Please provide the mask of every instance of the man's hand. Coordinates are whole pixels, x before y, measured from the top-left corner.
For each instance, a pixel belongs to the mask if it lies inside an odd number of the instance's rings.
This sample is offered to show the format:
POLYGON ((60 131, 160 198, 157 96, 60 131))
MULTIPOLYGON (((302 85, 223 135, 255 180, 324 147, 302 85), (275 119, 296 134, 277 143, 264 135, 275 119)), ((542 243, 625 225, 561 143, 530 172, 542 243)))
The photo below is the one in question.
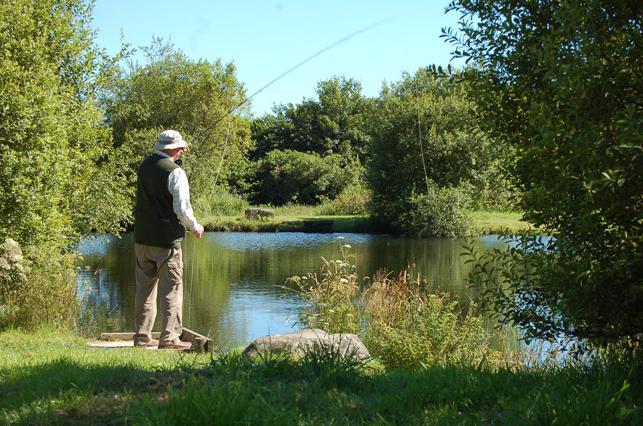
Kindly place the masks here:
POLYGON ((202 237, 204 233, 204 229, 203 226, 199 225, 198 224, 194 232, 193 230, 193 235, 197 237, 197 238, 201 238, 202 237))

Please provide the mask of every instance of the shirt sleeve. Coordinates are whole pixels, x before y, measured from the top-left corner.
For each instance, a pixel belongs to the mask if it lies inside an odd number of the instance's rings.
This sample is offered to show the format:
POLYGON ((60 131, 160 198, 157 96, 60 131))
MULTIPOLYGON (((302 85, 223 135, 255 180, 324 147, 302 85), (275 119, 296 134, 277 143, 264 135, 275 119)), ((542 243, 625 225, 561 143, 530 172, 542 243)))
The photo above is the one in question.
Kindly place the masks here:
POLYGON ((192 207, 190 202, 189 191, 189 185, 187 177, 183 169, 179 168, 175 168, 170 174, 168 178, 168 189, 173 198, 173 210, 182 225, 191 232, 204 228, 195 219, 192 207))

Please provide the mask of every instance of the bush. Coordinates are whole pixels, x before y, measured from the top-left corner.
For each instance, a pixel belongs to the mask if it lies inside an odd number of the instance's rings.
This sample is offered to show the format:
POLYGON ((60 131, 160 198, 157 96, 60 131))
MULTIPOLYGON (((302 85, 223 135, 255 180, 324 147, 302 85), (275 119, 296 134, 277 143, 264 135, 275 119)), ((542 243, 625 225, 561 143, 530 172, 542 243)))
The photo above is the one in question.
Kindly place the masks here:
POLYGON ((405 207, 393 221, 393 225, 407 234, 412 234, 442 238, 452 238, 466 235, 470 228, 469 219, 465 212, 467 198, 463 191, 457 188, 439 188, 432 186, 427 194, 410 196, 403 205, 405 207))
POLYGON ((641 4, 630 0, 559 2, 553 1, 535 2, 531 1, 491 2, 456 0, 447 7, 459 14, 460 32, 447 29, 444 35, 455 46, 455 55, 480 66, 465 73, 471 88, 469 94, 476 104, 477 121, 486 133, 498 143, 510 147, 514 155, 506 167, 521 197, 519 206, 526 220, 555 238, 544 245, 535 244, 515 253, 516 270, 526 261, 535 266, 529 276, 506 275, 518 302, 501 312, 507 322, 525 322, 529 314, 539 319, 546 316, 538 330, 532 330, 537 337, 560 333, 604 344, 643 333, 643 221, 640 216, 643 209, 643 153, 640 134, 643 122, 641 73, 643 62, 641 51, 641 4))
POLYGON ((338 154, 332 154, 322 158, 318 155, 289 150, 273 150, 259 163, 257 176, 258 186, 256 192, 255 201, 259 203, 266 203, 274 205, 281 205, 289 203, 311 204, 318 204, 323 197, 334 199, 344 188, 356 181, 362 167, 357 163, 345 164, 346 160, 338 154))
POLYGON ((356 302, 359 292, 359 277, 356 273, 355 266, 346 261, 345 250, 349 246, 342 246, 342 259, 332 260, 321 259, 323 263, 319 274, 311 273, 301 277, 292 277, 290 281, 298 286, 300 294, 309 304, 299 312, 299 322, 311 328, 318 328, 332 334, 340 332, 358 334, 361 330, 361 312, 356 302))
POLYGON ((194 200, 194 208, 199 217, 216 216, 234 216, 241 215, 248 206, 249 204, 247 200, 237 195, 224 191, 217 191, 207 195, 203 195, 194 200))
POLYGON ((324 260, 320 274, 310 273, 302 277, 294 277, 290 280, 297 285, 301 297, 310 304, 300 312, 299 322, 307 327, 320 328, 330 333, 346 332, 358 334, 373 355, 379 357, 387 367, 417 367, 423 364, 459 364, 474 365, 482 360, 487 351, 486 339, 488 335, 482 318, 475 314, 473 305, 463 314, 458 304, 447 295, 432 292, 428 287, 427 281, 420 276, 414 277, 405 270, 393 279, 387 274, 375 274, 367 290, 361 292, 359 286, 361 278, 356 272, 355 265, 348 261, 344 251, 349 246, 342 246, 342 260, 324 260))
POLYGON ((371 201, 372 193, 366 186, 364 182, 360 180, 355 183, 348 186, 333 200, 325 200, 320 207, 320 214, 325 215, 363 215, 368 213, 368 206, 371 201))
POLYGON ((465 207, 463 191, 454 188, 472 187, 480 189, 488 184, 487 178, 492 175, 490 170, 496 163, 501 150, 477 129, 474 104, 469 98, 467 85, 455 77, 439 78, 426 69, 421 69, 414 76, 406 75, 401 82, 384 88, 379 100, 370 148, 370 160, 367 164, 366 178, 374 194, 370 209, 374 217, 404 233, 431 236, 451 236, 462 235, 466 229, 461 211, 465 207), (447 217, 452 212, 457 216, 452 220, 447 217))
POLYGON ((482 360, 487 350, 486 340, 488 335, 481 317, 474 314, 475 306, 471 304, 467 311, 462 313, 457 301, 452 300, 448 294, 433 293, 428 287, 428 282, 419 275, 414 277, 408 271, 403 271, 395 278, 382 274, 376 275, 365 295, 365 312, 368 324, 364 337, 364 341, 368 348, 381 359, 384 364, 390 367, 402 367, 411 368, 423 364, 457 364, 474 365, 482 360))
POLYGON ((76 286, 74 269, 75 255, 71 254, 61 255, 57 250, 44 248, 34 249, 25 258, 18 243, 8 238, 0 247, 0 329, 11 327, 20 327, 28 329, 34 329, 42 325, 72 327, 78 320, 80 305, 76 297, 76 286))

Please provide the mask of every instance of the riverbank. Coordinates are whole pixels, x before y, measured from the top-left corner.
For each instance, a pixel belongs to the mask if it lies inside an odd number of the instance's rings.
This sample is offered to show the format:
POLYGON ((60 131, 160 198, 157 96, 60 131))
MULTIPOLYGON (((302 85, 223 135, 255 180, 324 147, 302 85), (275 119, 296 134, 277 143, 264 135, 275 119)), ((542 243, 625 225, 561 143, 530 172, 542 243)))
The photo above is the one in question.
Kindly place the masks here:
MULTIPOLYGON (((337 216, 317 215, 310 211, 292 212, 286 211, 282 214, 277 208, 275 218, 260 220, 249 220, 241 216, 216 216, 206 217, 203 221, 206 231, 218 232, 321 232, 336 233, 340 232, 353 233, 390 233, 390 229, 380 223, 375 222, 367 215, 337 216)), ((471 236, 477 236, 502 233, 504 232, 513 233, 530 228, 529 224, 521 219, 521 213, 511 212, 499 212, 475 211, 470 213, 471 219, 471 236)))
POLYGON ((213 356, 135 349, 106 350, 88 347, 84 339, 60 332, 42 331, 31 334, 11 331, 0 333, 0 424, 160 424, 392 424, 640 424, 643 420, 640 369, 617 365, 589 368, 566 367, 512 370, 505 367, 480 367, 431 366, 417 370, 386 371, 374 363, 365 367, 343 364, 327 359, 304 363, 270 357, 250 363, 235 355, 213 356))

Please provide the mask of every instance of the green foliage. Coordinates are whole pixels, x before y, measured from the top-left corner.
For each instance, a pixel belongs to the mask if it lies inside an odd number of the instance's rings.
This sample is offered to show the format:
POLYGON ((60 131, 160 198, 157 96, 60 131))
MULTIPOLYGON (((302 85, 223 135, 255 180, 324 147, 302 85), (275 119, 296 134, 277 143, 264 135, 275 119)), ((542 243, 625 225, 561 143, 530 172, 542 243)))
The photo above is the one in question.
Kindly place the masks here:
POLYGON ((0 329, 21 327, 32 330, 43 325, 71 328, 76 323, 80 307, 75 293, 74 255, 59 256, 55 249, 47 249, 41 247, 24 257, 19 243, 11 239, 7 239, 0 246, 0 329))
POLYGON ((347 261, 343 251, 350 246, 342 246, 343 259, 329 260, 322 258, 323 264, 319 275, 311 273, 300 277, 296 276, 289 279, 290 282, 298 286, 300 295, 309 304, 299 312, 299 322, 309 328, 319 328, 330 334, 343 332, 356 334, 360 333, 362 327, 360 311, 356 301, 360 292, 359 286, 360 282, 355 266, 347 261))
POLYGON ((474 312, 475 306, 470 306, 466 312, 462 313, 457 301, 452 300, 448 294, 433 293, 428 287, 428 283, 419 276, 412 276, 406 270, 394 278, 381 274, 375 276, 365 294, 365 308, 368 324, 364 340, 367 346, 386 366, 413 368, 423 364, 451 364, 474 365, 480 362, 488 352, 487 343, 488 334, 485 329, 484 320, 474 312))
POLYGON ((470 219, 466 213, 467 203, 469 199, 460 188, 440 188, 433 184, 428 187, 428 193, 419 195, 412 194, 406 199, 401 201, 394 208, 399 214, 391 223, 406 234, 427 235, 440 238, 451 238, 466 235, 471 228, 470 219))
POLYGON ((401 82, 384 88, 376 109, 370 158, 367 168, 367 179, 373 191, 372 213, 381 220, 404 232, 431 236, 446 235, 463 235, 462 207, 467 203, 462 192, 452 192, 448 189, 466 185, 481 187, 485 184, 484 176, 492 161, 497 155, 494 148, 478 129, 473 118, 473 104, 468 98, 466 85, 455 78, 438 78, 425 69, 420 69, 414 76, 406 75, 401 82), (433 208, 433 212, 411 210, 429 204, 436 200, 443 204, 433 208), (432 219, 431 214, 449 211, 455 213, 452 222, 448 213, 432 219))
POLYGON ((361 94, 361 85, 355 80, 342 77, 334 77, 319 83, 316 90, 318 100, 307 99, 297 105, 283 105, 276 107, 273 114, 268 114, 253 121, 252 128, 253 139, 257 142, 252 157, 259 160, 273 150, 293 150, 326 156, 330 154, 338 154, 346 158, 359 158, 361 163, 364 163, 369 139, 368 130, 368 118, 372 103, 361 94))
POLYGON ((195 211, 200 217, 215 216, 235 216, 243 214, 244 211, 249 205, 248 201, 237 195, 235 195, 225 191, 219 191, 206 195, 202 195, 198 198, 195 199, 193 203, 195 211))
POLYGON ((242 84, 236 79, 234 64, 222 64, 220 60, 210 62, 206 60, 193 61, 181 51, 159 39, 154 39, 151 45, 143 49, 146 57, 145 64, 132 63, 113 84, 102 100, 107 112, 107 121, 113 128, 114 144, 117 148, 115 156, 126 160, 126 173, 132 183, 135 179, 135 172, 141 160, 153 151, 156 138, 161 131, 171 128, 179 131, 190 146, 190 150, 184 157, 184 167, 190 180, 192 198, 206 197, 216 189, 245 190, 249 164, 247 155, 252 146, 249 121, 241 115, 226 115, 244 100, 245 92, 242 84))
POLYGON ((538 322, 533 334, 547 336, 560 331, 573 336, 606 342, 643 332, 643 221, 640 216, 643 209, 643 160, 641 140, 643 117, 640 105, 643 69, 643 56, 641 49, 642 7, 640 3, 622 0, 603 2, 587 0, 563 3, 554 1, 498 3, 462 0, 452 2, 450 9, 460 13, 461 36, 448 28, 444 36, 455 45, 455 54, 479 65, 467 73, 479 114, 479 122, 494 140, 512 147, 516 159, 507 167, 522 197, 520 204, 527 220, 555 238, 542 246, 527 241, 520 251, 511 253, 515 262, 528 262, 529 269, 515 275, 512 268, 521 268, 521 263, 507 267, 506 280, 517 295, 514 307, 507 305, 500 311, 508 321, 514 320, 524 324, 531 314, 539 321, 544 314, 548 321, 538 322), (523 291, 529 298, 523 301, 523 291))
POLYGON ((95 36, 90 27, 91 2, 80 0, 47 0, 39 1, 20 0, 0 3, 0 97, 0 240, 12 238, 25 249, 25 262, 11 265, 1 279, 2 308, 0 327, 24 327, 32 329, 42 324, 73 326, 78 314, 73 267, 73 255, 67 253, 68 248, 82 235, 120 231, 130 214, 118 164, 104 160, 109 156, 111 146, 100 109, 94 98, 114 72, 114 58, 109 58, 94 45, 95 36))
POLYGON ((334 199, 346 187, 357 180, 361 169, 358 162, 346 164, 344 158, 336 154, 331 154, 322 158, 318 155, 289 150, 284 151, 274 150, 269 153, 259 162, 257 176, 258 186, 256 190, 255 201, 259 203, 267 203, 275 205, 282 205, 287 203, 316 204, 324 197, 334 199))
POLYGON ((313 273, 289 279, 298 287, 301 297, 310 304, 300 312, 299 321, 307 327, 320 328, 330 333, 344 332, 358 334, 372 353, 388 367, 416 368, 422 365, 447 364, 475 365, 481 362, 488 352, 486 331, 483 319, 474 313, 473 305, 463 314, 458 304, 445 294, 434 293, 428 287, 428 283, 419 276, 413 277, 406 271, 401 272, 396 279, 382 273, 374 275, 365 291, 360 290, 361 277, 356 273, 355 265, 348 261, 345 250, 351 247, 344 245, 342 249, 342 260, 324 260, 320 275, 313 273))
POLYGON ((22 244, 35 245, 45 244, 62 245, 73 241, 80 233, 118 231, 122 212, 117 210, 115 217, 108 215, 102 203, 96 203, 97 195, 115 188, 106 179, 98 178, 98 164, 109 149, 108 135, 101 126, 102 118, 93 96, 104 74, 111 70, 112 61, 94 46, 94 35, 89 27, 90 7, 84 0, 21 1, 0 3, 0 13, 3 17, 0 27, 0 142, 0 215, 0 239, 10 236, 22 244))
POLYGON ((364 181, 360 179, 356 182, 347 186, 339 193, 335 199, 329 200, 324 200, 320 206, 319 214, 324 215, 363 215, 368 213, 368 206, 371 201, 371 191, 366 185, 364 181))

